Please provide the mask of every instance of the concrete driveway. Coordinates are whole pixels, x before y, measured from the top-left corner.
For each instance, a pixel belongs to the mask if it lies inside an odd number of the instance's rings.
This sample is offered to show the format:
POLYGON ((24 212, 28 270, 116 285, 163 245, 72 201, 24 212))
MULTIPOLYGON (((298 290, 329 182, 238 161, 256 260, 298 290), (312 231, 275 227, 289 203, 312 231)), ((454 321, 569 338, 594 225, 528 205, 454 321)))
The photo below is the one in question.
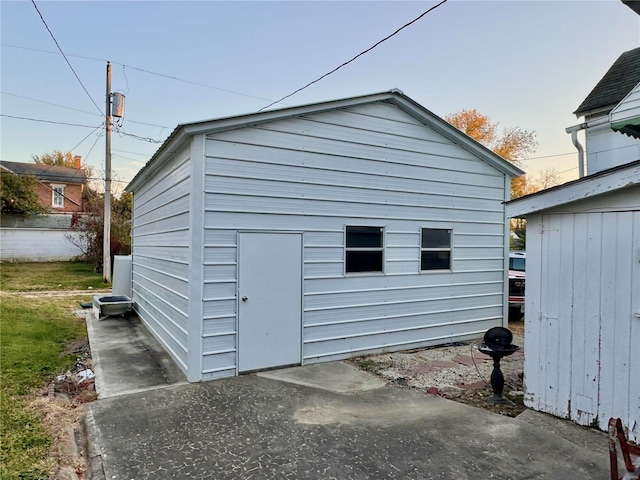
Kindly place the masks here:
MULTIPOLYGON (((603 479, 609 476, 606 435, 529 411, 514 419, 413 390, 386 386, 380 380, 341 361, 187 385, 177 375, 159 374, 156 384, 135 390, 123 380, 121 389, 105 389, 97 379, 98 392, 109 392, 91 405, 85 422, 91 478, 120 479, 386 479, 603 479)), ((99 336, 135 328, 137 334, 124 337, 136 339, 136 348, 156 352, 157 344, 138 323, 109 318, 100 322, 88 320, 91 348, 101 350, 99 336)), ((98 353, 97 377, 123 359, 112 358, 114 345, 98 353)), ((167 364, 153 355, 152 365, 129 365, 133 382, 144 368, 161 371, 167 364)), ((144 363, 145 355, 137 355, 138 362, 144 363)), ((120 379, 128 374, 123 369, 120 379)))

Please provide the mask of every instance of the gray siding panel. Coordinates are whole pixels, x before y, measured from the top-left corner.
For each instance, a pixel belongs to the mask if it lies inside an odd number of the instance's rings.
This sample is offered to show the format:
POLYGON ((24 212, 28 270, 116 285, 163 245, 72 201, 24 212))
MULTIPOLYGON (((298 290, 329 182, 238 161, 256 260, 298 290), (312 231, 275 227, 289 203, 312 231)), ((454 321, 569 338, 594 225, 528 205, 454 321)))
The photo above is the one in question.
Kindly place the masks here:
POLYGON ((403 349, 478 336, 487 329, 502 323, 504 284, 504 175, 390 104, 381 103, 317 114, 209 135, 205 148, 205 255, 204 347, 203 372, 205 379, 235 374, 236 360, 235 343, 237 299, 237 230, 304 231, 303 362, 346 357, 359 352, 403 349), (385 274, 344 275, 344 226, 349 224, 385 226, 385 274), (420 231, 421 227, 452 229, 453 272, 420 272, 420 231))
POLYGON ((186 373, 188 368, 188 354, 187 349, 189 330, 188 320, 189 288, 189 257, 190 240, 189 217, 190 163, 188 146, 176 154, 174 158, 153 175, 140 189, 135 191, 132 224, 133 276, 133 297, 137 304, 137 312, 145 324, 186 373))

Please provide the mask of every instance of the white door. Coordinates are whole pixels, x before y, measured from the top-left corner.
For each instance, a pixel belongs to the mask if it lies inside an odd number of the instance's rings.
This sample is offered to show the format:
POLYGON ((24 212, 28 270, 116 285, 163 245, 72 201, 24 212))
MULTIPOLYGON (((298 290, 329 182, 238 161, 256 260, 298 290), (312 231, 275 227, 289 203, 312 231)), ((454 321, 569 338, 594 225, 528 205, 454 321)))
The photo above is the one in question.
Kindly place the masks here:
POLYGON ((242 372, 301 363, 302 234, 292 233, 258 233, 248 232, 239 234, 238 339, 238 371, 242 372))

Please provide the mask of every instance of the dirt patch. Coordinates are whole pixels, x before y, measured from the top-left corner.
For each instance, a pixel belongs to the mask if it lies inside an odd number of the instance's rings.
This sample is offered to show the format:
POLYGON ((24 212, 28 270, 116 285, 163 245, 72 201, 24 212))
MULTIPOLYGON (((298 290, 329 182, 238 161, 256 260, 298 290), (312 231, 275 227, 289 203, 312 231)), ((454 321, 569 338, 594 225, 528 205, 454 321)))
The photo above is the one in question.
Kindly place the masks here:
POLYGON ((97 399, 93 374, 93 365, 88 339, 73 342, 67 346, 64 355, 76 354, 76 361, 70 370, 60 375, 44 389, 40 392, 40 396, 31 403, 30 408, 43 416, 45 424, 52 438, 52 444, 50 452, 50 458, 52 466, 50 479, 58 480, 82 479, 85 467, 85 460, 77 447, 76 434, 80 427, 80 422, 86 412, 86 403, 97 399))
POLYGON ((509 328, 514 335, 513 343, 521 347, 520 351, 502 359, 500 365, 505 381, 503 392, 506 404, 499 404, 489 401, 494 392, 490 384, 493 361, 478 350, 481 338, 470 341, 407 351, 357 357, 349 360, 353 364, 382 378, 389 384, 401 388, 413 388, 429 394, 435 394, 462 403, 486 409, 499 414, 514 417, 526 410, 524 403, 523 367, 524 363, 524 321, 510 322, 509 328))

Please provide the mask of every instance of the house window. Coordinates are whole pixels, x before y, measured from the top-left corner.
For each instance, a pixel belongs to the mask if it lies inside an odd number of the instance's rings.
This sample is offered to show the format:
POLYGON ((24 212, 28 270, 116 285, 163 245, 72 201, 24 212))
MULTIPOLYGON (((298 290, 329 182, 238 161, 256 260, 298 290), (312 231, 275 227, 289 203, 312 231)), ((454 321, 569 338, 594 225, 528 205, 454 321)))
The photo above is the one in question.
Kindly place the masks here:
POLYGON ((64 208, 64 191, 65 185, 51 185, 52 193, 52 208, 64 208))
POLYGON ((346 226, 346 233, 345 273, 374 272, 383 272, 383 227, 357 226, 346 226))
POLYGON ((451 229, 442 229, 422 228, 421 235, 421 271, 436 270, 451 270, 451 229))

